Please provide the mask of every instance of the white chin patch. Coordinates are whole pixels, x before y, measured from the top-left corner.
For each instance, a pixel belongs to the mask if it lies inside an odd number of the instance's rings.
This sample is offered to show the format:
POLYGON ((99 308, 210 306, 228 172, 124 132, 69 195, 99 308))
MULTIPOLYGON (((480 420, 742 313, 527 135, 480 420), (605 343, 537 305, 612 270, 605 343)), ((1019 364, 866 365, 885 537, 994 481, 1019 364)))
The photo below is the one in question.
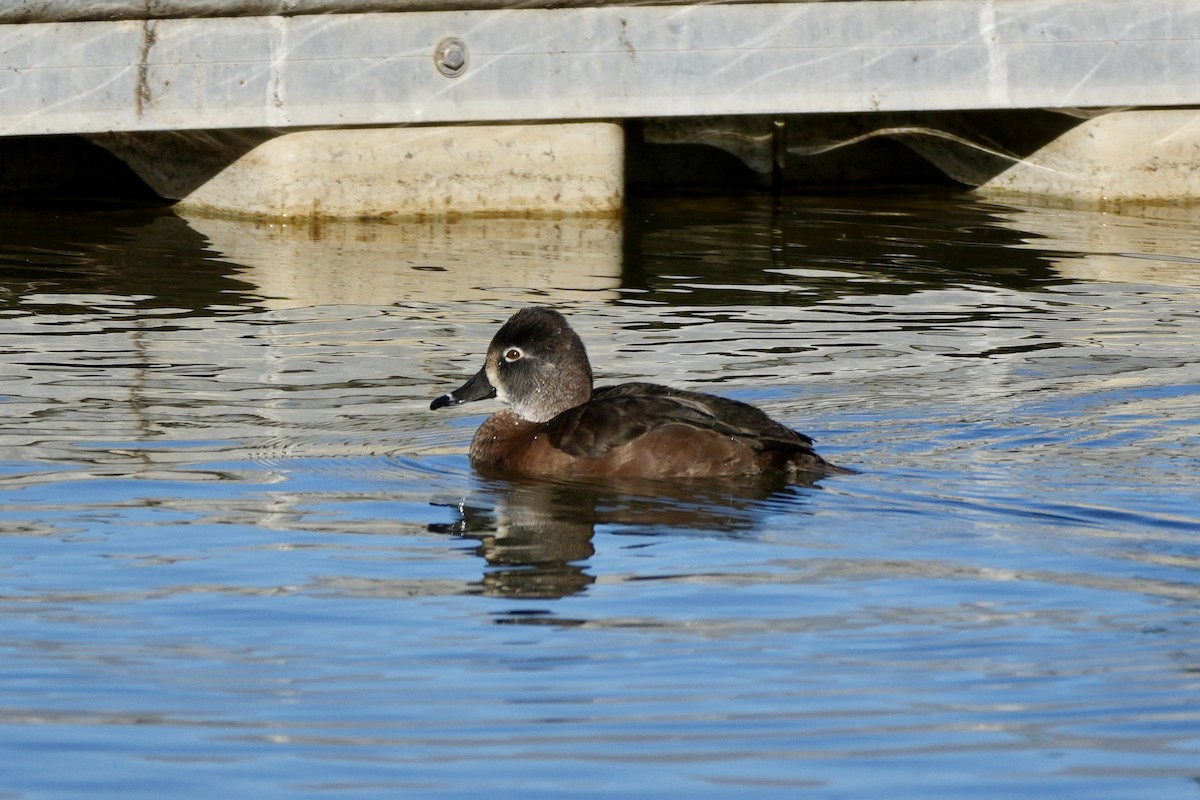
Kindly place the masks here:
POLYGON ((509 399, 507 393, 502 386, 501 382, 498 378, 498 371, 493 365, 489 363, 485 371, 489 382, 495 390, 496 394, 496 399, 504 403, 508 403, 509 399))

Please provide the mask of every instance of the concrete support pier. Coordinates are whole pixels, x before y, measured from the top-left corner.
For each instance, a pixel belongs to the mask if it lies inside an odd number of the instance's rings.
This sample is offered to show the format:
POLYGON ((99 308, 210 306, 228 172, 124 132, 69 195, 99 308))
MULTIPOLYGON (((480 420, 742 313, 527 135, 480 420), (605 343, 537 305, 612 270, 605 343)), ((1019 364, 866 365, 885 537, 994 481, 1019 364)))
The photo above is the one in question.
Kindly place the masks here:
POLYGON ((830 174, 831 153, 853 167, 857 143, 888 137, 967 185, 1098 202, 1120 198, 1185 203, 1197 198, 1194 110, 1200 107, 1200 2, 1185 0, 874 0, 646 4, 579 0, 534 0, 517 7, 499 0, 159 0, 20 0, 0 6, 0 137, 86 135, 126 161, 163 195, 226 214, 359 216, 476 213, 602 213, 619 207, 623 175, 619 126, 634 120, 661 143, 710 143, 738 156, 750 170, 803 183, 806 164, 830 174), (1029 131, 1029 117, 1058 119, 1029 131))
POLYGON ((105 134, 91 138, 128 163, 159 196, 179 201, 180 207, 226 215, 287 218, 316 217, 412 218, 463 215, 611 215, 622 208, 624 136, 621 126, 609 123, 564 123, 555 124, 326 129, 293 132, 253 129, 242 131, 105 134))
POLYGON ((755 174, 758 186, 811 187, 927 181, 930 167, 955 182, 987 194, 1037 197, 1064 204, 1105 206, 1182 204, 1200 201, 1200 109, 1139 109, 1091 112, 1076 110, 899 113, 736 117, 713 119, 655 120, 644 125, 645 140, 664 146, 707 145, 733 154, 755 174), (925 170, 913 164, 918 157, 925 170))
POLYGON ((1104 205, 1184 203, 1200 201, 1200 109, 1134 110, 1101 115, 1085 120, 1029 156, 979 184, 985 191, 1039 196, 1076 203, 1098 203, 1104 205))

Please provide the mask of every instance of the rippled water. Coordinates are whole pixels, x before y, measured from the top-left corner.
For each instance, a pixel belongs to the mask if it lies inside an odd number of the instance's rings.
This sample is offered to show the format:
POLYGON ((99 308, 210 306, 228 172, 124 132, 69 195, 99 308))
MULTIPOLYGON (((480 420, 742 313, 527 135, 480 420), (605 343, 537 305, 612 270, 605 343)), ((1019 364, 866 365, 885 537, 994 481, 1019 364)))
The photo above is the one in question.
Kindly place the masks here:
POLYGON ((1200 214, 1175 210, 1123 216, 938 197, 639 202, 624 223, 519 221, 283 227, 119 210, 0 209, 0 779, 2 797, 468 796, 1039 796, 1192 798, 1200 792, 1200 214), (861 471, 810 487, 729 484, 596 486, 482 480, 466 464, 469 435, 495 403, 429 412, 428 401, 473 373, 497 324, 530 302, 561 306, 584 336, 601 382, 646 378, 751 401, 817 438, 822 454, 861 471))

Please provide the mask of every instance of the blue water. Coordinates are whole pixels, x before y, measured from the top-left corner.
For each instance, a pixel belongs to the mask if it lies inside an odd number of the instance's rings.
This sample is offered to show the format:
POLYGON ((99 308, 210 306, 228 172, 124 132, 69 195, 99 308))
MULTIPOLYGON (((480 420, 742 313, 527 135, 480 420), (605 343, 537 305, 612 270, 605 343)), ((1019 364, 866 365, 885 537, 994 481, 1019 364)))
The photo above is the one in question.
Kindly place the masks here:
POLYGON ((985 797, 1193 798, 1200 792, 1200 217, 1177 209, 1118 215, 924 196, 763 201, 641 201, 623 223, 491 220, 444 225, 344 223, 313 229, 178 217, 168 212, 0 208, 0 798, 392 796, 985 797), (810 487, 742 484, 589 486, 480 478, 467 465, 467 442, 494 402, 430 412, 428 402, 476 370, 491 333, 515 309, 536 302, 562 307, 587 342, 600 383, 646 378, 750 401, 816 438, 824 456, 860 470, 810 487))

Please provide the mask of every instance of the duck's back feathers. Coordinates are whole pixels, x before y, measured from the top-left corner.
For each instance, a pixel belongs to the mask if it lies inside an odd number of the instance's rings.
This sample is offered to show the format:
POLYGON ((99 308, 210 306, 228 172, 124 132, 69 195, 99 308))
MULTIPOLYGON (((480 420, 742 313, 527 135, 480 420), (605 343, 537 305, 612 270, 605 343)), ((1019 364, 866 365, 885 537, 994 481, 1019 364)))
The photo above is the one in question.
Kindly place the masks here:
POLYGON ((603 459, 615 450, 647 437, 657 440, 660 448, 700 447, 708 451, 729 450, 730 468, 750 472, 793 467, 805 470, 819 469, 826 463, 813 451, 811 438, 773 420, 762 411, 748 404, 712 395, 673 389, 651 383, 629 383, 597 389, 590 402, 564 412, 546 424, 546 432, 555 448, 577 458, 603 459))

